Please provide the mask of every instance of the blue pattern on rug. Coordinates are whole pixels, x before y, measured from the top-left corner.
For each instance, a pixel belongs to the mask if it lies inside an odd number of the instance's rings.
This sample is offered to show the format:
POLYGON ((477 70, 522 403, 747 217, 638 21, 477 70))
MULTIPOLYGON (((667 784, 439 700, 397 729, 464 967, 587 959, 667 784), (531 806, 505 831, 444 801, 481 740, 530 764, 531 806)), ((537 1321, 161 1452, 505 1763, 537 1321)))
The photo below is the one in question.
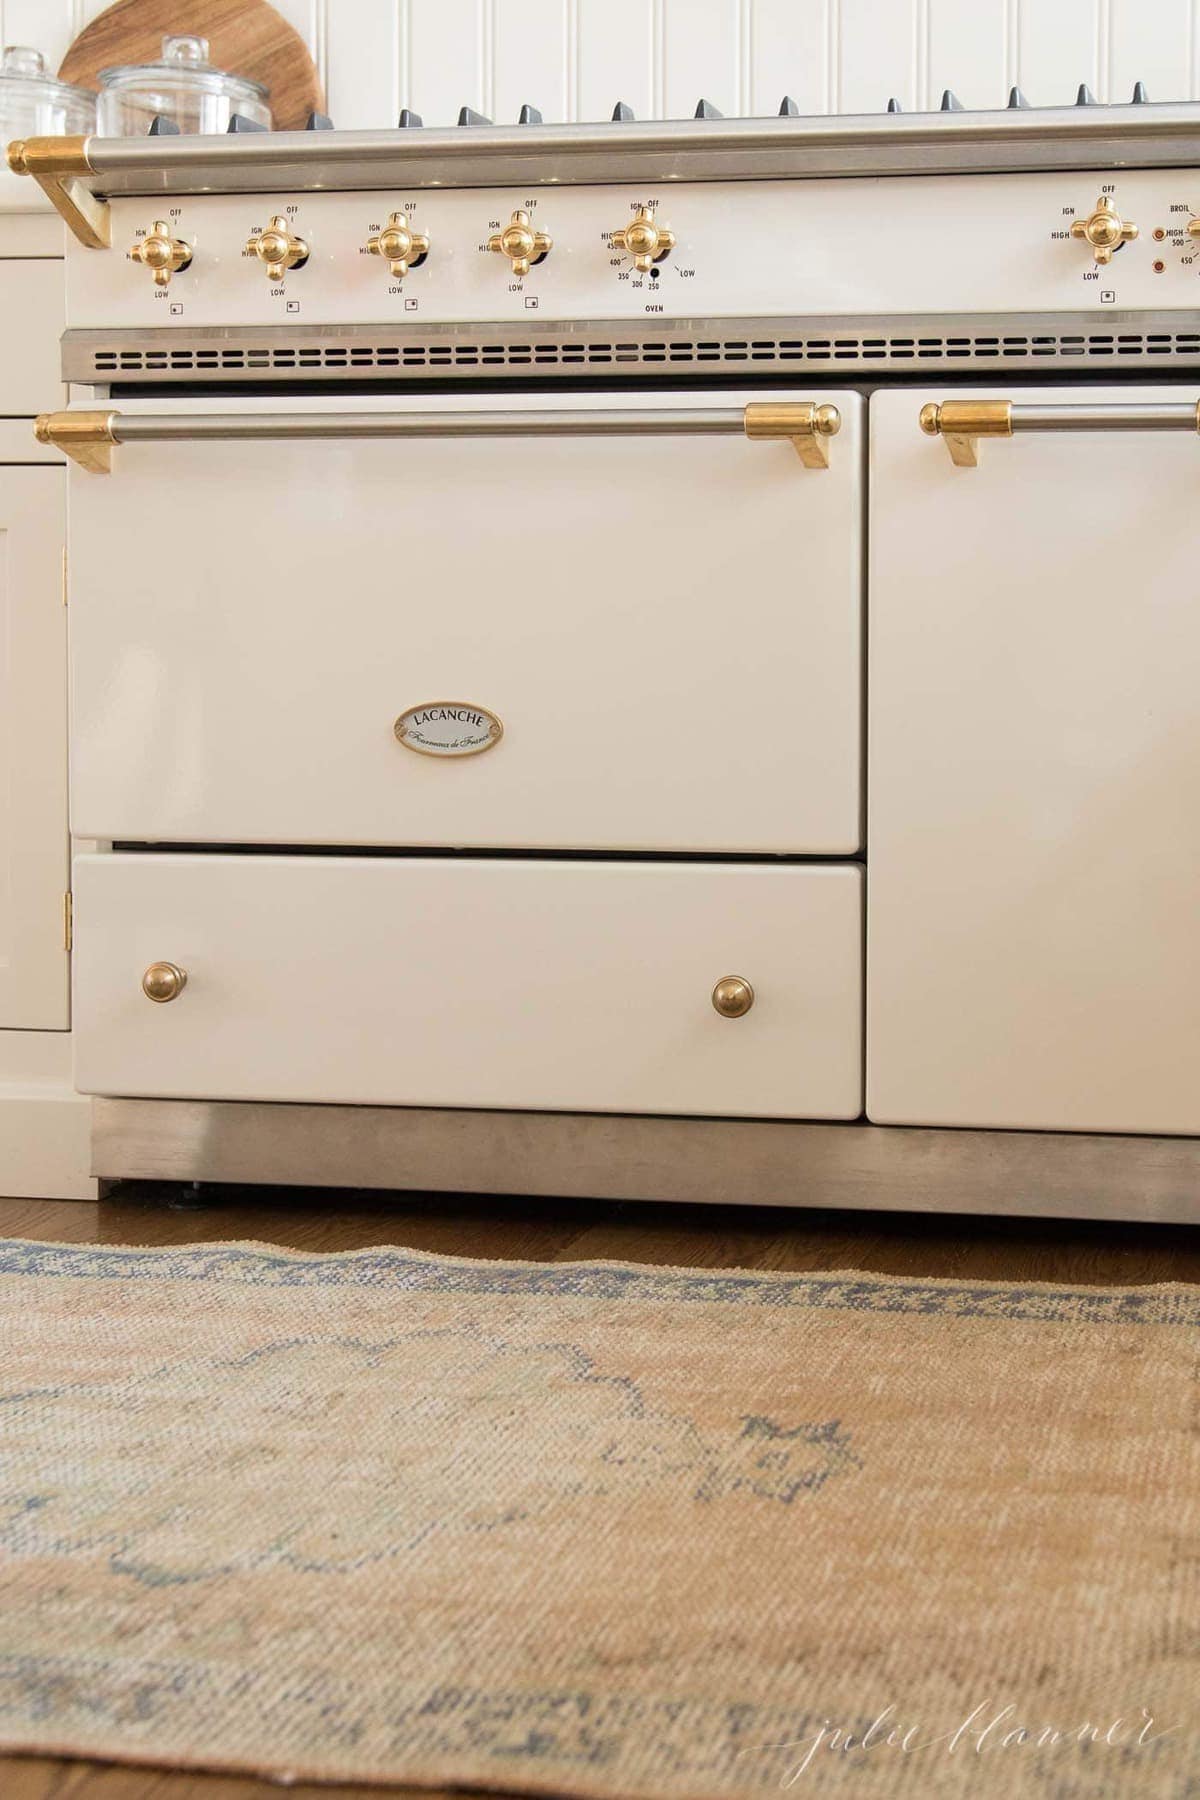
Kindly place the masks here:
POLYGON ((979 1286, 748 1272, 702 1272, 600 1263, 534 1264, 480 1263, 386 1249, 313 1256, 230 1246, 151 1250, 117 1247, 47 1245, 23 1239, 0 1243, 0 1275, 99 1280, 178 1280, 239 1283, 257 1287, 358 1287, 475 1295, 548 1295, 620 1302, 750 1303, 774 1307, 1070 1323, 1200 1325, 1200 1288, 1120 1290, 1089 1288, 979 1286))
POLYGON ((448 1326, 418 1326, 375 1339, 312 1332, 275 1340, 238 1355, 192 1354, 139 1373, 139 1425, 126 1427, 122 1377, 0 1391, 0 1432, 11 1408, 38 1407, 46 1444, 65 1444, 81 1411, 111 1420, 116 1442, 136 1438, 136 1455, 115 1458, 107 1476, 103 1512, 72 1511, 59 1492, 40 1491, 52 1466, 69 1488, 69 1463, 47 1457, 36 1492, 0 1491, 0 1551, 14 1557, 101 1555, 111 1572, 149 1589, 183 1587, 282 1566, 305 1575, 341 1574, 418 1555, 432 1537, 469 1539, 553 1515, 564 1503, 600 1499, 620 1508, 649 1493, 667 1492, 683 1502, 788 1505, 863 1467, 848 1434, 837 1420, 784 1424, 763 1415, 731 1420, 728 1432, 701 1429, 692 1417, 651 1404, 638 1380, 624 1372, 604 1372, 578 1343, 503 1338, 472 1319, 448 1326), (373 1376, 374 1406, 390 1411, 389 1435, 402 1447, 387 1484, 353 1484, 339 1493, 336 1516, 324 1521, 341 1550, 300 1520, 279 1531, 280 1504, 248 1517, 270 1534, 242 1536, 235 1559, 195 1559, 178 1548, 191 1540, 176 1492, 166 1503, 147 1490, 142 1466, 170 1460, 180 1391, 220 1394, 221 1409, 206 1421, 201 1461, 228 1464, 231 1492, 243 1481, 270 1485, 261 1429, 292 1426, 293 1395, 304 1392, 316 1359, 325 1391, 351 1424, 354 1397, 373 1376), (505 1471, 514 1425, 547 1414, 546 1451, 522 1483, 505 1471), (434 1515, 422 1509, 434 1473, 451 1500, 434 1515), (464 1396, 471 1409, 472 1431, 459 1441, 456 1408, 464 1396), (572 1427, 568 1437, 549 1428, 565 1401, 572 1427), (403 1384, 394 1378, 415 1365, 423 1378, 403 1384), (231 1423, 246 1416, 256 1422, 241 1436, 231 1423), (259 1408, 239 1410, 239 1393, 259 1408))

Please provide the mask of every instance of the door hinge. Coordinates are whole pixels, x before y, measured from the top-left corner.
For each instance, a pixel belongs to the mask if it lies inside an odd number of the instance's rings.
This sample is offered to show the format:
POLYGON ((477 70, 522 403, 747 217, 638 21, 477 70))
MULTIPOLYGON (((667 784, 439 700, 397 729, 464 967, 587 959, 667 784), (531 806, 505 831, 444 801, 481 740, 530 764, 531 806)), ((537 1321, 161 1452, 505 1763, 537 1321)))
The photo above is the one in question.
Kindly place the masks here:
POLYGON ((63 900, 63 926, 64 948, 69 953, 73 947, 73 893, 69 890, 64 893, 63 900))

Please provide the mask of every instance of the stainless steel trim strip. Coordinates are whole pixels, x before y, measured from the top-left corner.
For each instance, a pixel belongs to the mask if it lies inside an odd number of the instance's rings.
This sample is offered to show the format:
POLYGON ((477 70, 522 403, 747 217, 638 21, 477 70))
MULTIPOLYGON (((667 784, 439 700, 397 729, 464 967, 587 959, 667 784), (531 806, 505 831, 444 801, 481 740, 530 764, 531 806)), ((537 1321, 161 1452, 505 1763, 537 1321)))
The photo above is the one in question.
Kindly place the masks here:
POLYGON ((428 129, 388 132, 282 133, 256 138, 88 138, 85 147, 91 189, 106 196, 288 191, 561 185, 765 179, 1028 170, 1193 166, 1200 162, 1200 104, 1176 103, 914 114, 428 129))
POLYGON ((1194 311, 1023 313, 1019 314, 676 318, 654 322, 618 320, 370 324, 71 330, 63 337, 63 378, 76 384, 153 383, 367 380, 400 384, 413 379, 616 378, 698 372, 737 373, 749 380, 770 372, 807 380, 813 373, 848 375, 854 370, 914 373, 980 366, 1009 370, 1070 363, 1151 366, 1200 362, 1200 319, 1194 311))
POLYGON ((796 1122, 696 1119, 104 1098, 93 1100, 92 1170, 100 1178, 280 1184, 668 1201, 1200 1223, 1200 1143, 1198 1139, 887 1127, 796 1122))

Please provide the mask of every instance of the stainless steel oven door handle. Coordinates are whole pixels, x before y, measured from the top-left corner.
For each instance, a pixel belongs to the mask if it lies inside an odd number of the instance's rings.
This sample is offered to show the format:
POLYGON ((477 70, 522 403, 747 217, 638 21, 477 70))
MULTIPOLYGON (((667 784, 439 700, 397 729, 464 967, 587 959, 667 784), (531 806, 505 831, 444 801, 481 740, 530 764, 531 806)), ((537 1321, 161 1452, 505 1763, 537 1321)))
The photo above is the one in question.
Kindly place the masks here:
POLYGON ((921 408, 918 421, 925 434, 942 438, 955 466, 977 467, 979 438, 1007 438, 1026 431, 1043 433, 1108 431, 1123 432, 1200 431, 1200 401, 1101 404, 1046 402, 1019 402, 980 399, 931 402, 921 408))
POLYGON ((123 413, 118 410, 57 412, 39 415, 34 428, 38 442, 57 447, 89 473, 110 473, 115 445, 152 442, 365 440, 419 438, 559 437, 741 435, 753 440, 789 440, 805 468, 828 468, 830 440, 840 430, 840 413, 834 405, 812 402, 771 401, 740 406, 477 411, 242 413, 123 413))

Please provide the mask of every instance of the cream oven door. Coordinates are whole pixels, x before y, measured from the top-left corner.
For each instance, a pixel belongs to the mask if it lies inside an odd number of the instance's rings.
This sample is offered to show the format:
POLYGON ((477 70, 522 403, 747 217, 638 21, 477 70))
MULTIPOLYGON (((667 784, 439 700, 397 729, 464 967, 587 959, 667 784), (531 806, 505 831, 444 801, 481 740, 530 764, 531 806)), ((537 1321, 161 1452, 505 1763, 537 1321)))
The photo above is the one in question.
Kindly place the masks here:
POLYGON ((1125 387, 1014 389, 1009 406, 961 411, 976 397, 958 387, 873 397, 869 693, 868 1115, 877 1122, 1161 1133, 1200 1132, 1200 542, 1196 527, 1200 466, 1194 389, 1125 387))
POLYGON ((99 839, 280 845, 382 845, 845 854, 860 848, 862 402, 851 392, 792 394, 569 396, 119 402, 110 472, 72 468, 70 495, 74 833, 99 839), (743 407, 766 400, 763 433, 826 407, 806 436, 746 436, 743 407))

